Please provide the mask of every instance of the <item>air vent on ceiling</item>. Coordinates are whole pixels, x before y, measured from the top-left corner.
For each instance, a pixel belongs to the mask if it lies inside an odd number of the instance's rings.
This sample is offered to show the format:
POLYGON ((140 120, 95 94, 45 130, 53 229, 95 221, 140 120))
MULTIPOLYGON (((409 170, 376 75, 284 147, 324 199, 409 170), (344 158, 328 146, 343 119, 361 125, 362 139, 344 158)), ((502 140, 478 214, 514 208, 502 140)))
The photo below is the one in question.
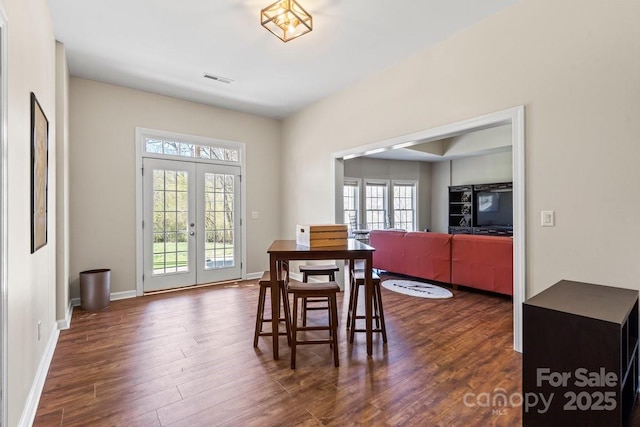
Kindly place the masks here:
POLYGON ((231 84, 234 80, 224 77, 208 73, 204 73, 202 77, 216 81, 227 84, 231 84))

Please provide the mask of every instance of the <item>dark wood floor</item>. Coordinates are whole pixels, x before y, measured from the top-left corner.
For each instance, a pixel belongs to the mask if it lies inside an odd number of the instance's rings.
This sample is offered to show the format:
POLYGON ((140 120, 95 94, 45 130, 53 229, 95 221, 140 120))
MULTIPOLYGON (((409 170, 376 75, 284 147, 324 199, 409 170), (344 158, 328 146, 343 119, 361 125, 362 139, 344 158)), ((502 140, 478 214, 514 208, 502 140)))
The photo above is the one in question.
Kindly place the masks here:
POLYGON ((521 355, 512 350, 512 302, 504 298, 459 290, 448 300, 420 299, 382 290, 389 338, 387 346, 374 336, 374 355, 368 359, 363 334, 357 334, 354 344, 348 344, 345 331, 346 303, 339 295, 342 312, 339 338, 340 368, 334 368, 329 346, 305 346, 298 348, 297 369, 291 371, 285 338, 281 338, 281 360, 273 361, 270 338, 261 338, 257 350, 252 345, 258 289, 254 280, 233 285, 209 287, 113 302, 108 309, 94 314, 75 308, 70 329, 61 332, 39 406, 34 426, 202 426, 225 425, 241 426, 294 425, 405 425, 512 426, 521 424, 521 408, 479 406, 478 395, 502 391, 508 395, 521 392, 521 355))

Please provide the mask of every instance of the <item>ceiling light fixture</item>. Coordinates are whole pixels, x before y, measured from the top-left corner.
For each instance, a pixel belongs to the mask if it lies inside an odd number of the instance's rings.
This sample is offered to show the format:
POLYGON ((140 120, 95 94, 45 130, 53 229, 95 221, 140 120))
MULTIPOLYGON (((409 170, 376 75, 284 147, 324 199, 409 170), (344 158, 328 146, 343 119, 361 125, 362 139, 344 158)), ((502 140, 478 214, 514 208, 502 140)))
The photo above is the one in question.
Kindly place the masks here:
POLYGON ((261 25, 283 41, 287 42, 311 31, 312 31, 312 17, 294 0, 280 0, 261 10, 261 25))

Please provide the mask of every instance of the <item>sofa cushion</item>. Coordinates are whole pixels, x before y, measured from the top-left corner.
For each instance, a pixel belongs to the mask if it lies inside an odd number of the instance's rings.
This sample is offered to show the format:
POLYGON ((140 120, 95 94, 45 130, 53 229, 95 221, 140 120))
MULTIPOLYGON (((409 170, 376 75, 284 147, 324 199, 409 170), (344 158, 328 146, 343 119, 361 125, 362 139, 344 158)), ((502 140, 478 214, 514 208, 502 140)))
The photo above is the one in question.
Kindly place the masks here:
POLYGON ((374 268, 397 273, 405 273, 402 271, 404 264, 403 260, 404 254, 404 231, 384 230, 371 230, 369 244, 376 249, 373 255, 373 266, 374 268))
POLYGON ((451 235, 442 233, 420 232, 407 232, 404 237, 404 268, 402 272, 410 276, 449 283, 451 282, 451 235))
POLYGON ((509 295, 513 295, 513 239, 509 237, 466 235, 459 234, 452 237, 451 274, 452 283, 509 295))

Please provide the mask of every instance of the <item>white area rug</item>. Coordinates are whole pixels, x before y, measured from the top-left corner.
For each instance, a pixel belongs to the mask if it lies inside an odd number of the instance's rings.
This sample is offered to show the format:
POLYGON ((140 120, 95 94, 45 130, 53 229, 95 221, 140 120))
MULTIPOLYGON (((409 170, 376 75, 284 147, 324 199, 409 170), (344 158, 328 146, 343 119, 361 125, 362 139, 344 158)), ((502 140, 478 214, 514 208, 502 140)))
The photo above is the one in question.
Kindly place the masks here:
POLYGON ((440 299, 449 298, 453 297, 452 292, 447 289, 429 283, 407 280, 401 280, 391 279, 383 281, 381 285, 386 289, 406 295, 423 298, 440 299))

